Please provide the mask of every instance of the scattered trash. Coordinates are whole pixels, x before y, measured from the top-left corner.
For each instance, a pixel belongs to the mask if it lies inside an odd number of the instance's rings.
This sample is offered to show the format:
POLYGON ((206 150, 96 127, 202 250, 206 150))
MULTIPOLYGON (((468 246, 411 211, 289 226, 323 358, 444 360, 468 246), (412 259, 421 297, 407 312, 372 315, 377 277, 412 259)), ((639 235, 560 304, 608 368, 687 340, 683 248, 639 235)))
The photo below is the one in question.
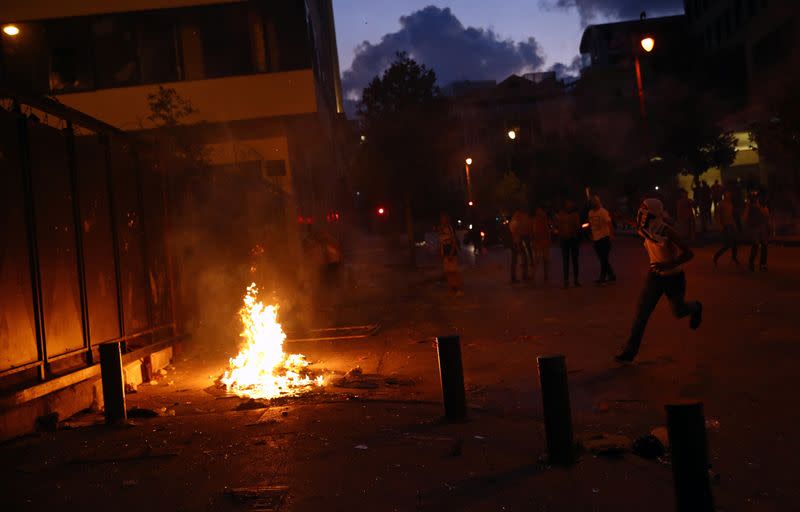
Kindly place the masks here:
POLYGON ((159 413, 151 409, 145 408, 134 407, 134 408, 129 409, 127 414, 129 418, 154 418, 159 416, 159 413))
POLYGON ((462 455, 463 447, 463 442, 461 439, 457 439, 446 453, 445 456, 450 457, 458 457, 462 455))
POLYGON ((600 433, 602 434, 594 434, 584 439, 580 443, 586 451, 590 452, 596 455, 615 457, 621 456, 624 452, 628 451, 631 445, 631 441, 627 436, 619 435, 600 433))
POLYGON ((254 400, 253 398, 241 403, 234 409, 237 411, 241 411, 261 409, 267 408, 268 406, 262 402, 254 400))
POLYGON ((657 438, 661 442, 665 449, 669 449, 669 441, 668 432, 666 427, 661 426, 655 428, 651 431, 651 435, 657 438))
POLYGON ((635 454, 646 459, 655 459, 664 455, 665 451, 665 447, 658 437, 651 434, 647 434, 639 437, 633 442, 632 449, 635 454))
POLYGON ((123 480, 122 485, 124 487, 132 487, 137 485, 139 481, 131 479, 129 480, 123 480))
POLYGON ((40 432, 53 432, 57 430, 59 418, 59 412, 52 412, 47 414, 37 417, 35 424, 36 426, 36 430, 40 432))
POLYGON ((608 412, 610 408, 608 402, 602 401, 593 406, 593 411, 596 412, 608 412))
POLYGON ((251 510, 262 511, 277 511, 281 508, 288 492, 288 486, 256 486, 254 487, 246 487, 226 489, 225 493, 238 503, 244 504, 248 504, 251 510))
POLYGON ((363 444, 358 444, 360 445, 357 445, 353 448, 360 450, 367 450, 368 448, 368 446, 363 444))

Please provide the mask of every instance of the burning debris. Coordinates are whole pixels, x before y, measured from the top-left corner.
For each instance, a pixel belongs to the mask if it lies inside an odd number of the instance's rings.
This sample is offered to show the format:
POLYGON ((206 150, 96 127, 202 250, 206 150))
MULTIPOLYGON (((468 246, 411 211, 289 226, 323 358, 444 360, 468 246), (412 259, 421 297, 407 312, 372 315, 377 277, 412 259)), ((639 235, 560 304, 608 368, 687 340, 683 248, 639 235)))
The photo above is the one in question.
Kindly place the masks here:
POLYGON ((309 363, 302 354, 286 354, 283 347, 286 335, 277 319, 278 305, 265 306, 258 298, 258 288, 254 282, 247 289, 243 306, 239 312, 244 329, 240 335, 244 340, 244 345, 237 356, 230 359, 229 368, 220 379, 220 383, 230 392, 253 399, 270 399, 283 396, 294 395, 324 384, 323 376, 313 376, 308 369, 309 363))

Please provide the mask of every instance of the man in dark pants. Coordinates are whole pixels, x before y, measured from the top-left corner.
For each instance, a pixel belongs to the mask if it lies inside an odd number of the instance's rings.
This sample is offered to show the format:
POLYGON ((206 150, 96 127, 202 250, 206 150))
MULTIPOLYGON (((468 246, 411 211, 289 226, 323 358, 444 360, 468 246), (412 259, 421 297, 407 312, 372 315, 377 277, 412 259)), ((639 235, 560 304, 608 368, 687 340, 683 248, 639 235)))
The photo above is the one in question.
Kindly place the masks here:
POLYGON ((663 204, 658 199, 647 199, 642 204, 637 215, 637 224, 650 260, 650 270, 640 297, 630 336, 622 352, 615 357, 616 361, 622 363, 631 362, 637 355, 648 320, 662 295, 666 295, 676 318, 690 317, 690 329, 697 329, 702 321, 702 305, 699 301, 685 302, 686 279, 682 266, 693 258, 693 252, 670 226, 664 222, 663 204))
POLYGON ((570 259, 572 259, 574 285, 580 288, 579 275, 579 265, 580 229, 580 218, 573 201, 566 200, 563 207, 558 213, 556 217, 559 241, 561 245, 564 288, 568 288, 569 282, 569 271, 570 259))

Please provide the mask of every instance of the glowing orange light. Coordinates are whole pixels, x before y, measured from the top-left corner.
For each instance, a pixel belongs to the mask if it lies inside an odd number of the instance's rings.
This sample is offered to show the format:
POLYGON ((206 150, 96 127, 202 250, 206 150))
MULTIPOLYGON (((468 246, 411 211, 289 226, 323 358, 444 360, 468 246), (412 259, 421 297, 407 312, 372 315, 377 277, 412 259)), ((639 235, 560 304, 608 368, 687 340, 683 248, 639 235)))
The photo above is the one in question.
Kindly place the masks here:
POLYGON ((3 28, 3 32, 7 35, 12 37, 17 35, 20 33, 20 29, 15 25, 5 25, 3 28))
POLYGON ((465 161, 467 165, 472 165, 473 161, 474 160, 470 157, 467 157, 465 161))
POLYGON ((510 130, 507 135, 508 135, 509 139, 514 140, 515 140, 517 135, 515 130, 510 130))
POLYGON ((651 37, 646 37, 641 40, 641 45, 644 50, 649 53, 653 50, 655 43, 654 39, 651 37))

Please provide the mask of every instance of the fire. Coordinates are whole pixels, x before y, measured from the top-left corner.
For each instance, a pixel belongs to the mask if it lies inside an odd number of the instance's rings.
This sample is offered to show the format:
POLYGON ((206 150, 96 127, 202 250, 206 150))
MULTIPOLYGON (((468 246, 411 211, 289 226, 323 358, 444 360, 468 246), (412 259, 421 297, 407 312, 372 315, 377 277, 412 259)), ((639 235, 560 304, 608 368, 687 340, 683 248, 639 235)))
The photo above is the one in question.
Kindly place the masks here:
POLYGON ((238 395, 258 399, 268 399, 297 393, 311 387, 324 385, 324 380, 322 376, 311 378, 306 370, 309 364, 302 354, 288 354, 284 352, 283 345, 286 335, 277 319, 278 305, 265 306, 258 298, 258 288, 254 282, 247 289, 243 305, 239 312, 244 329, 240 335, 244 340, 244 345, 237 356, 229 360, 229 368, 220 379, 227 389, 238 395))

